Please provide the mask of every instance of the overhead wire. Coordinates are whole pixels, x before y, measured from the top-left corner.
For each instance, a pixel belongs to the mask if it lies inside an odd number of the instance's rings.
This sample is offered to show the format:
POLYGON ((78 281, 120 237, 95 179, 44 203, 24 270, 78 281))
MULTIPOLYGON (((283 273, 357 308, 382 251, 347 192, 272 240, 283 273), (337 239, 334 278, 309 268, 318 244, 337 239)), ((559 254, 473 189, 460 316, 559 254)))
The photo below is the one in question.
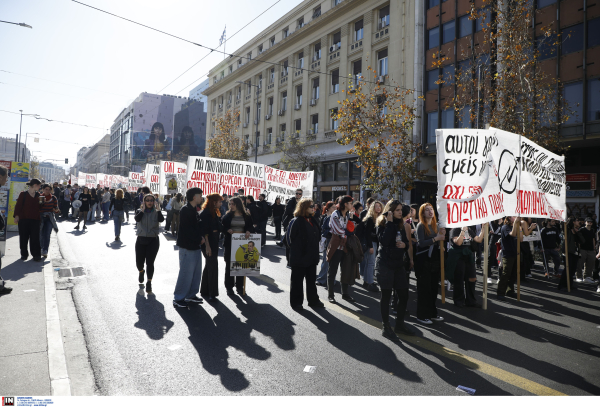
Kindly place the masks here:
MULTIPOLYGON (((103 130, 108 130, 108 128, 102 128, 94 126, 92 126, 84 124, 80 124, 69 122, 54 119, 42 118, 44 117, 31 116, 36 119, 41 120, 45 120, 51 122, 59 123, 78 126, 82 127, 93 128, 103 130)), ((20 112, 14 112, 0 109, 0 112, 4 112, 18 115, 22 115, 21 114, 20 112)))

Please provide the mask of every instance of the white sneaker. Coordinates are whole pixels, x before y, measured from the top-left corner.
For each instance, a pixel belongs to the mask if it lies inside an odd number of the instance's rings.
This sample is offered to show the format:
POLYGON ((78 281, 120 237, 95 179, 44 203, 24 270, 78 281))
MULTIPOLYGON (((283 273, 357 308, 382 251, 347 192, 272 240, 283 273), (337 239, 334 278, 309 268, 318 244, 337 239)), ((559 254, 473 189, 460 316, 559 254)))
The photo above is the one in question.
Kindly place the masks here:
POLYGON ((487 281, 488 284, 493 284, 494 282, 495 281, 491 278, 488 278, 487 281))
POLYGON ((587 284, 596 284, 596 282, 592 279, 594 278, 588 277, 584 279, 583 282, 587 284))
POLYGON ((440 322, 444 321, 444 318, 440 316, 435 317, 431 318, 431 320, 436 322, 440 322))
POLYGON ((452 285, 449 280, 445 280, 446 290, 448 291, 452 291, 452 285))
POLYGON ((600 285, 597 289, 597 293, 600 293, 600 285))
POLYGON ((422 323, 423 324, 430 325, 434 323, 429 319, 425 319, 423 320, 416 318, 418 322, 422 323))
POLYGON ((584 282, 583 281, 583 280, 578 278, 577 278, 574 280, 578 283, 584 282))

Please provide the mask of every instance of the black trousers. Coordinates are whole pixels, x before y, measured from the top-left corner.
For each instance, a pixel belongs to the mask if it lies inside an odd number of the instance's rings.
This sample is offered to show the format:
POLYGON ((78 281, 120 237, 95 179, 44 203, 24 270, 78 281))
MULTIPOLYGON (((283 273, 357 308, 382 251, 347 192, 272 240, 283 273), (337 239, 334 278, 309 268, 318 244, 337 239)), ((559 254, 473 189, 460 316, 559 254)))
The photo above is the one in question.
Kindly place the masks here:
POLYGON ((455 305, 458 304, 474 305, 476 303, 475 292, 475 288, 476 282, 469 281, 470 278, 476 278, 475 264, 471 264, 465 259, 462 257, 457 260, 454 276, 454 283, 453 300, 455 305))
POLYGON ((68 214, 70 206, 70 202, 63 200, 60 201, 60 205, 61 213, 63 218, 68 218, 68 214))
POLYGON ((202 273, 200 292, 201 295, 207 297, 216 297, 219 295, 218 286, 218 254, 219 246, 218 248, 219 232, 212 232, 209 236, 209 243, 211 250, 211 256, 207 256, 205 245, 201 247, 202 252, 205 258, 205 266, 202 273))
POLYGON ((499 239, 498 235, 491 235, 490 238, 488 254, 488 268, 487 266, 488 274, 488 278, 492 278, 493 275, 492 266, 497 266, 498 263, 496 259, 496 243, 499 239))
POLYGON ((225 285, 226 289, 233 289, 235 284, 236 290, 241 293, 243 292, 244 276, 230 276, 231 266, 231 262, 226 260, 225 277, 225 285))
POLYGON ((29 254, 28 249, 28 242, 31 251, 31 255, 35 258, 41 258, 40 231, 40 220, 26 219, 20 219, 18 225, 21 257, 28 257, 29 254))
MULTIPOLYGON (((573 253, 569 253, 569 272, 570 284, 571 288, 573 287, 574 279, 577 264, 579 260, 579 256, 578 256, 573 253)), ((559 289, 563 288, 567 288, 566 256, 565 258, 565 268, 563 271, 557 287, 559 289)))
POLYGON ((292 266, 290 289, 290 305, 294 307, 302 305, 304 300, 303 285, 304 280, 306 280, 306 289, 308 304, 310 305, 319 302, 316 285, 316 265, 307 267, 292 266))
MULTIPOLYGON (((340 265, 345 255, 344 251, 340 249, 336 249, 336 250, 331 259, 329 263, 328 276, 328 290, 330 295, 333 295, 336 276, 340 265)), ((342 284, 342 294, 348 294, 348 284, 342 284)))
POLYGON ((281 232, 282 218, 280 217, 274 217, 275 233, 275 238, 276 240, 280 240, 281 238, 281 232))
POLYGON ((159 238, 142 237, 138 236, 135 247, 136 257, 136 264, 139 271, 143 270, 145 269, 148 281, 153 278, 154 270, 154 264, 160 245, 159 238))
POLYGON ((415 272, 417 280, 417 318, 422 320, 426 319, 430 319, 438 316, 436 304, 438 293, 438 283, 440 279, 440 263, 439 259, 430 259, 426 253, 416 256, 415 268, 415 272))
POLYGON ((513 293, 515 292, 514 288, 514 284, 516 281, 517 267, 517 257, 512 257, 508 258, 506 257, 502 257, 502 272, 500 276, 497 288, 497 296, 504 296, 508 293, 512 292, 513 293))

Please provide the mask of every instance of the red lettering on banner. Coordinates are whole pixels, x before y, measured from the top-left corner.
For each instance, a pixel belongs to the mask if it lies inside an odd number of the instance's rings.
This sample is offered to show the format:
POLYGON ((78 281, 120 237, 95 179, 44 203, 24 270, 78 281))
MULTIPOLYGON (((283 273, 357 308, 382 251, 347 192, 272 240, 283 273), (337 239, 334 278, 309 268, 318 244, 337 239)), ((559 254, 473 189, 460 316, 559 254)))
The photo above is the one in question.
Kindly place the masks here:
POLYGON ((503 196, 502 192, 500 192, 496 194, 489 195, 488 198, 490 205, 491 213, 494 215, 505 212, 504 211, 503 204, 503 196))
POLYGON ((174 163, 172 162, 167 162, 169 161, 165 162, 164 163, 163 168, 163 172, 168 173, 174 173, 174 163))
POLYGON ((481 198, 458 203, 447 203, 447 224, 450 225, 462 222, 475 221, 486 218, 488 215, 488 211, 485 199, 481 198))
POLYGON ((533 191, 526 191, 522 190, 518 191, 517 198, 517 205, 516 212, 525 215, 529 215, 546 216, 548 215, 546 207, 547 203, 545 193, 533 191))
POLYGON ((153 183, 158 183, 159 181, 159 176, 157 175, 151 175, 150 182, 153 183))

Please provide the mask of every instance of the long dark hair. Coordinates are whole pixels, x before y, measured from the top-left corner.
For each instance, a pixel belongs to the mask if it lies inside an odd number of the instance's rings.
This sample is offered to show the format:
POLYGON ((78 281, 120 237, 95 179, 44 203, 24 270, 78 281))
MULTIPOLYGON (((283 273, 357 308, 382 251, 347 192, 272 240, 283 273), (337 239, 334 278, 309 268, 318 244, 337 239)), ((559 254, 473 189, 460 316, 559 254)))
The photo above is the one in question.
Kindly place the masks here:
POLYGON ((208 195, 202 206, 203 211, 204 210, 208 209, 209 212, 213 218, 222 216, 221 215, 220 210, 216 207, 215 207, 214 203, 217 202, 221 201, 222 199, 221 195, 217 193, 213 193, 208 195))
POLYGON ((180 146, 188 145, 189 146, 195 146, 193 129, 189 126, 185 126, 182 130, 180 134, 180 146), (184 142, 184 133, 186 132, 190 132, 191 136, 189 140, 186 140, 185 144, 184 142))
POLYGON ((176 198, 177 202, 180 203, 181 203, 183 198, 181 193, 177 193, 176 198))
POLYGON ((393 199, 388 201, 380 216, 378 217, 377 222, 377 226, 382 227, 386 226, 387 218, 387 212, 391 212, 393 213, 400 204, 402 208, 402 219, 407 216, 410 212, 411 208, 407 205, 402 204, 400 201, 393 199))
MULTIPOLYGON (((229 200, 229 202, 234 204, 236 209, 237 210, 241 212, 245 220, 249 216, 247 215, 245 206, 241 199, 238 197, 234 197, 229 200)), ((235 210, 229 209, 227 213, 232 213, 234 217, 235 215, 235 210)))
POLYGON ((154 128, 160 128, 162 131, 162 136, 158 138, 160 142, 163 143, 166 141, 166 136, 163 124, 160 122, 155 122, 152 127, 151 130, 150 135, 150 139, 155 140, 156 134, 154 130, 156 129, 154 128))

